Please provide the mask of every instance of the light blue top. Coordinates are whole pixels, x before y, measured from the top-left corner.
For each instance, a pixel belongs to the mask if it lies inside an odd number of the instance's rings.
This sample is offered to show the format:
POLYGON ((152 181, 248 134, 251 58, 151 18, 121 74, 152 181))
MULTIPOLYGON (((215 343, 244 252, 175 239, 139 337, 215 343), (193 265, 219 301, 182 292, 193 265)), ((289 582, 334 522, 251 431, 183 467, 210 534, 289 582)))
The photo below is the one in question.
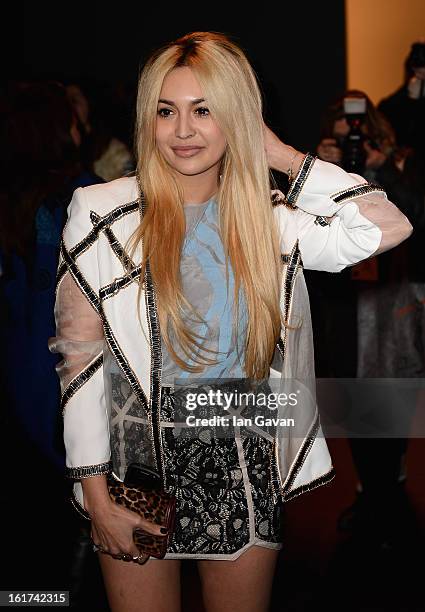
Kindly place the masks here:
MULTIPOLYGON (((175 385, 174 379, 216 378, 242 378, 246 376, 243 368, 246 334, 247 310, 243 289, 239 289, 239 314, 235 321, 233 316, 234 294, 234 275, 228 261, 229 277, 228 291, 226 284, 225 255, 219 231, 218 214, 218 205, 213 197, 207 203, 192 205, 187 203, 184 208, 186 220, 186 236, 182 252, 180 268, 183 292, 186 298, 203 320, 190 311, 184 312, 184 321, 189 323, 189 329, 202 337, 197 339, 204 347, 218 351, 219 354, 196 350, 196 355, 211 357, 219 363, 212 365, 206 365, 202 372, 194 373, 181 369, 171 358, 162 341, 163 363, 162 386, 175 385), (237 320, 239 329, 235 328, 237 320)), ((172 344, 178 355, 191 365, 195 364, 194 359, 186 360, 180 347, 171 333, 172 344)))

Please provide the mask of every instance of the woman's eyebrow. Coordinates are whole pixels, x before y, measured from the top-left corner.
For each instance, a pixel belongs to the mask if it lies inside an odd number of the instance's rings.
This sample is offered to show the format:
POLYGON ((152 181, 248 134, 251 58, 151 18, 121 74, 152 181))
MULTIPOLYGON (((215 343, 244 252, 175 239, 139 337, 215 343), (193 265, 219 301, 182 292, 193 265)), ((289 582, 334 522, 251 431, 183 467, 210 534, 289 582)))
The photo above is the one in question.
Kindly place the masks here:
MULTIPOLYGON (((175 103, 172 101, 164 99, 160 99, 159 98, 158 103, 162 103, 167 104, 171 106, 175 106, 175 103)), ((201 98, 193 100, 191 102, 192 105, 195 105, 202 102, 205 102, 205 98, 201 98)))

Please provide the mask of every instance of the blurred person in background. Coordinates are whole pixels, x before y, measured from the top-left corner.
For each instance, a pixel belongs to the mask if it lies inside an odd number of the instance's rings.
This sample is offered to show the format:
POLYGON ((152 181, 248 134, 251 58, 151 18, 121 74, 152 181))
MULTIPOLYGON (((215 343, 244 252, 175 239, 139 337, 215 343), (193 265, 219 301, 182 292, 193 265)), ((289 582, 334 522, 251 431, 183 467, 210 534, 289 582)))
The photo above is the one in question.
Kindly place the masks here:
POLYGON ((78 119, 82 136, 82 142, 81 146, 83 159, 87 167, 107 182, 124 176, 134 169, 134 160, 129 148, 114 132, 111 119, 112 111, 108 111, 105 95, 101 95, 98 88, 97 94, 93 93, 95 88, 75 81, 70 81, 66 87, 69 100, 78 119))
MULTIPOLYGON (((65 468, 65 457, 62 439, 62 417, 60 413, 60 390, 54 367, 59 359, 47 350, 47 340, 55 330, 54 314, 55 286, 61 236, 66 220, 66 211, 75 189, 103 182, 101 178, 84 169, 80 156, 81 137, 76 116, 68 100, 65 88, 57 82, 26 83, 13 83, 2 100, 1 143, 0 250, 0 343, 2 348, 0 359, 0 390, 1 404, 8 409, 3 413, 4 429, 8 435, 8 450, 16 443, 34 470, 38 467, 38 456, 33 456, 28 439, 61 479, 65 468)), ((78 599, 83 577, 82 566, 89 540, 85 524, 69 539, 73 549, 70 568, 70 588, 74 602, 78 599)))
POLYGON ((410 153, 421 157, 425 157, 425 39, 412 44, 410 52, 405 61, 405 79, 403 85, 394 93, 381 101, 378 106, 378 110, 386 116, 395 130, 398 144, 401 148, 406 149, 405 154, 410 153))
POLYGON ((59 360, 46 349, 46 341, 56 327, 52 311, 55 297, 55 281, 61 235, 66 219, 66 210, 75 188, 103 182, 100 178, 82 169, 79 153, 81 139, 76 118, 63 86, 55 82, 11 84, 2 101, 1 142, 0 249, 0 292, 1 392, 8 408, 8 418, 15 418, 26 434, 59 471, 64 470, 64 460, 59 423, 58 405, 60 394, 57 378, 51 367, 59 360))
MULTIPOLYGON (((322 119, 321 140, 317 148, 317 155, 321 159, 343 167, 349 171, 359 174, 373 182, 377 182, 376 173, 382 171, 385 161, 390 167, 390 171, 397 172, 389 158, 395 148, 395 137, 390 125, 374 108, 370 100, 360 91, 348 91, 333 102, 326 111, 322 119), (344 109, 344 100, 347 96, 352 99, 366 100, 366 107, 361 127, 362 147, 355 150, 356 158, 346 147, 346 138, 350 131, 344 109), (344 156, 351 158, 345 163, 344 156)), ((316 313, 317 325, 317 333, 323 333, 325 346, 330 341, 335 348, 339 346, 340 329, 346 326, 346 321, 352 322, 347 326, 346 350, 318 353, 317 357, 318 375, 324 377, 351 378, 356 376, 357 364, 357 334, 356 329, 357 307, 357 288, 352 282, 352 268, 347 268, 336 276, 323 273, 309 273, 308 277, 312 291, 312 299, 317 298, 317 308, 312 311, 316 313)), ((372 258, 363 263, 366 270, 371 264, 372 258)))
MULTIPOLYGON (((397 146, 394 130, 388 121, 376 108, 364 92, 351 89, 331 105, 323 117, 322 138, 317 149, 320 158, 362 175, 369 181, 380 185, 410 220, 415 230, 411 238, 391 251, 347 269, 337 276, 315 273, 311 281, 318 299, 320 312, 316 322, 316 332, 330 338, 335 349, 326 362, 321 361, 321 376, 341 378, 416 378, 425 376, 425 321, 424 314, 425 280, 422 262, 418 251, 424 239, 425 219, 425 191, 423 178, 425 169, 412 152, 397 146), (337 340, 343 319, 352 323, 351 352, 357 356, 347 363, 347 346, 339 350, 337 340)), ((406 509, 404 460, 407 447, 407 428, 401 428, 399 436, 388 439, 350 438, 350 444, 359 479, 357 498, 352 506, 342 513, 339 524, 342 530, 364 530, 369 535, 373 532, 387 547, 394 536, 395 518, 400 511, 406 509)), ((394 389, 388 387, 388 391, 375 391, 371 402, 389 410, 394 389)), ((408 422, 416 404, 416 394, 405 391, 408 422)))

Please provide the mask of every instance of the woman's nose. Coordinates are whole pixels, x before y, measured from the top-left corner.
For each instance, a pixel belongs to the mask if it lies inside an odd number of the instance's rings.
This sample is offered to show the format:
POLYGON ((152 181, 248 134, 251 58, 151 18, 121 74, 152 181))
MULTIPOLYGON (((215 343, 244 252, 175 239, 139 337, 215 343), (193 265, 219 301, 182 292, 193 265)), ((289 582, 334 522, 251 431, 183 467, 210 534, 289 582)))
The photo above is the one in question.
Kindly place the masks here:
POLYGON ((176 137, 183 139, 189 138, 189 137, 194 135, 194 129, 191 120, 190 116, 185 114, 180 114, 177 121, 176 128, 176 137))

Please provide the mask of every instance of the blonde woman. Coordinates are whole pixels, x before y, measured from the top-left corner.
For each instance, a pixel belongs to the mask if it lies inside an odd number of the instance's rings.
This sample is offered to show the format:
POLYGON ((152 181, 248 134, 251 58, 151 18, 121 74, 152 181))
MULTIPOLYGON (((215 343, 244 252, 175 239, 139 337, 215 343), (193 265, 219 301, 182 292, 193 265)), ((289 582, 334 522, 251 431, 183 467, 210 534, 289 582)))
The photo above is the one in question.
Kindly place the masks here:
POLYGON ((57 334, 49 346, 66 357, 60 366, 67 465, 77 501, 87 509, 112 611, 180 611, 180 560, 195 559, 198 563, 206 611, 257 612, 268 609, 275 563, 282 544, 282 502, 333 479, 333 469, 316 411, 302 415, 307 426, 305 439, 286 441, 266 434, 246 435, 236 428, 232 436, 218 437, 212 428, 200 428, 197 434, 181 435, 172 422, 176 379, 223 379, 265 381, 270 377, 313 377, 313 351, 308 302, 302 266, 335 272, 400 243, 412 230, 405 216, 388 200, 381 189, 332 165, 301 153, 280 141, 263 123, 261 95, 254 73, 242 50, 222 34, 195 31, 157 51, 146 64, 140 78, 137 113, 137 176, 75 191, 63 237, 56 304, 57 334), (138 556, 132 533, 137 526, 159 535, 161 529, 111 501, 106 485, 107 472, 122 480, 131 461, 153 464, 162 476, 165 487, 177 497, 176 527, 163 560, 151 559, 144 565, 123 562, 121 555, 138 556), (291 186, 287 196, 270 188, 270 167, 290 174, 291 186), (156 446, 152 443, 151 431, 158 433, 156 446))

